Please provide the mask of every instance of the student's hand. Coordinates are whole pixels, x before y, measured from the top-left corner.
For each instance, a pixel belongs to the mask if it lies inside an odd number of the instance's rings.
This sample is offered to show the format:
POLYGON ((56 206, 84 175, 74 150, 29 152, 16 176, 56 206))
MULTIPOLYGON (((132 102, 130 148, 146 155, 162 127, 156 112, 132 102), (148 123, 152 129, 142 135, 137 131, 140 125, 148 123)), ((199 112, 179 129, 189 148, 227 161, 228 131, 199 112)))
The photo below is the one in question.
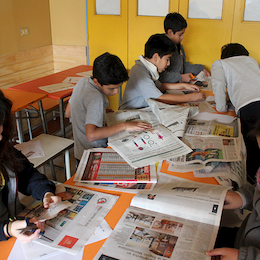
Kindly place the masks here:
POLYGON ((202 101, 206 99, 205 93, 200 92, 198 93, 191 93, 186 95, 189 95, 190 99, 189 102, 202 101))
POLYGON ((55 196, 52 192, 49 192, 45 193, 45 194, 43 198, 43 204, 44 208, 48 208, 54 204, 55 204, 61 201, 61 198, 59 196, 55 196))
POLYGON ((230 248, 219 248, 208 251, 207 250, 206 254, 211 257, 212 260, 216 259, 227 260, 236 260, 238 259, 239 251, 238 249, 230 248), (219 257, 219 258, 217 257, 218 255, 219 257))
POLYGON ((140 131, 145 130, 151 128, 151 125, 147 123, 141 122, 126 122, 125 125, 125 130, 132 131, 140 131))
POLYGON ((200 92, 200 88, 196 85, 191 84, 187 83, 182 83, 182 88, 185 89, 192 91, 199 92, 200 92))
POLYGON ((232 209, 241 208, 243 205, 243 201, 241 197, 238 193, 231 191, 227 191, 227 193, 225 198, 224 207, 222 208, 227 209, 232 209))
POLYGON ((205 69, 203 71, 206 77, 210 77, 211 76, 210 72, 205 69))
POLYGON ((29 220, 30 223, 34 223, 37 227, 39 229, 36 229, 33 233, 29 231, 22 233, 21 234, 21 230, 27 227, 27 224, 25 220, 18 220, 11 223, 5 225, 4 228, 5 233, 6 237, 9 237, 6 231, 6 226, 9 225, 8 231, 11 236, 15 237, 23 243, 26 243, 34 240, 41 237, 40 232, 42 232, 44 229, 44 222, 40 222, 37 220, 38 219, 34 217, 29 220))
POLYGON ((190 73, 184 73, 186 74, 181 74, 181 81, 184 82, 190 82, 191 78, 192 79, 190 75, 190 73))

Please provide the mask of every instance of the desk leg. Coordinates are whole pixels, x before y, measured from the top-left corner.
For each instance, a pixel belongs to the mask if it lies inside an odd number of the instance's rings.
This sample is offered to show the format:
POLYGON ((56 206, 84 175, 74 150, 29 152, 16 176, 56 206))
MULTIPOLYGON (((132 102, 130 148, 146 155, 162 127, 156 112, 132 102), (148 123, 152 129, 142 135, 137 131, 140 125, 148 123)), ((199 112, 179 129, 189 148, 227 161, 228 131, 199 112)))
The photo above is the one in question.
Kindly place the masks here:
POLYGON ((48 134, 48 128, 46 118, 43 110, 42 101, 40 101, 42 100, 38 101, 39 110, 42 122, 43 128, 44 133, 47 134, 48 134))
POLYGON ((60 125, 61 129, 62 137, 65 137, 66 133, 65 135, 65 124, 64 120, 65 122, 64 117, 64 106, 63 99, 60 99, 59 102, 60 118, 60 125))
POLYGON ((65 150, 65 164, 66 174, 66 178, 67 180, 71 178, 70 163, 70 159, 69 150, 67 150, 69 149, 65 150))
POLYGON ((22 122, 21 115, 21 111, 17 111, 19 112, 15 112, 16 120, 17 130, 19 143, 25 142, 24 141, 24 136, 22 122))

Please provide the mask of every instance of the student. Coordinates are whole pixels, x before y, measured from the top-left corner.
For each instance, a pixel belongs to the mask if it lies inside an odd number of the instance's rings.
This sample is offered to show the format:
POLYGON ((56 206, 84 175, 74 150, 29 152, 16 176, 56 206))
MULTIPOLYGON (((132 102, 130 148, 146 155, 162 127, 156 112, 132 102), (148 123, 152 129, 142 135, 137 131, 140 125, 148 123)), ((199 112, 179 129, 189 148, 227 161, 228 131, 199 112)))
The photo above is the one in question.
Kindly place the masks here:
POLYGON ((123 122, 113 126, 105 126, 105 115, 109 102, 106 96, 112 96, 118 93, 122 83, 128 80, 127 72, 123 64, 119 58, 106 52, 95 59, 93 66, 93 77, 89 78, 87 77, 78 82, 74 89, 65 113, 66 116, 71 116, 73 135, 75 141, 74 148, 74 155, 78 162, 80 160, 84 150, 92 148, 107 147, 107 138, 124 130, 143 130, 151 127, 149 124, 141 122, 123 122))
POLYGON ((245 48, 245 47, 237 43, 230 43, 222 47, 221 54, 221 59, 214 62, 211 69, 212 77, 211 81, 213 90, 215 96, 216 108, 219 112, 225 112, 228 110, 227 93, 230 100, 234 107, 237 114, 241 121, 241 129, 247 149, 247 169, 248 179, 251 183, 253 181, 249 178, 254 178, 255 173, 260 166, 260 151, 257 146, 255 138, 252 138, 247 135, 249 131, 253 128, 255 124, 260 118, 260 73, 259 66, 256 60, 249 56, 249 52, 245 48))
POLYGON ((145 56, 139 56, 139 60, 136 61, 129 74, 129 81, 127 82, 122 101, 119 109, 134 109, 143 108, 149 105, 145 102, 149 97, 165 103, 172 104, 195 101, 200 101, 205 99, 204 93, 193 93, 182 95, 162 94, 166 91, 172 89, 185 89, 194 92, 199 92, 199 88, 197 86, 186 83, 164 83, 162 84, 158 81, 159 77, 159 73, 163 72, 169 65, 171 56, 175 50, 175 46, 169 38, 163 34, 155 34, 149 38, 145 45, 145 56))
POLYGON ((41 230, 45 227, 43 222, 40 223, 36 218, 30 219, 29 221, 36 224, 38 228, 33 234, 27 235, 23 234, 20 229, 24 229, 27 225, 25 220, 20 220, 10 221, 10 219, 14 219, 22 210, 22 206, 19 201, 18 195, 18 191, 26 195, 31 195, 38 200, 42 200, 45 208, 49 208, 50 204, 56 203, 60 201, 60 197, 54 196, 55 190, 55 185, 47 179, 45 175, 39 173, 27 159, 24 155, 23 155, 11 145, 11 141, 14 128, 11 116, 11 112, 12 102, 3 95, 2 91, 0 91, 0 241, 7 240, 10 236, 15 237, 22 242, 25 243, 33 240, 39 238, 41 230))
MULTIPOLYGON (((214 257, 215 256, 220 256, 222 260, 255 260, 260 259, 260 227, 259 223, 260 215, 260 167, 256 175, 257 185, 254 186, 249 184, 250 183, 244 185, 236 192, 232 191, 228 191, 226 196, 225 201, 224 209, 230 209, 243 208, 252 211, 246 218, 243 222, 237 233, 235 237, 234 248, 226 247, 221 248, 217 248, 207 252, 207 255, 214 257)), ((259 148, 260 146, 260 122, 258 122, 256 126, 251 133, 256 137, 259 148)), ((232 233, 232 229, 231 227, 222 239, 226 240, 230 233, 232 233)), ((221 244, 221 235, 219 238, 221 244)), ((230 237, 229 240, 233 240, 230 237)), ((226 246, 224 243, 222 246, 226 246)))
POLYGON ((165 71, 161 73, 159 79, 162 83, 165 82, 169 82, 173 83, 180 82, 190 82, 191 78, 190 72, 194 75, 198 74, 203 70, 206 76, 210 76, 210 73, 202 65, 198 64, 190 64, 187 60, 186 62, 186 57, 183 46, 181 44, 182 39, 183 41, 185 31, 187 27, 187 23, 181 14, 175 12, 173 13, 169 13, 165 18, 164 23, 164 27, 165 33, 176 45, 176 50, 173 54, 171 58, 171 62, 169 67, 165 71))

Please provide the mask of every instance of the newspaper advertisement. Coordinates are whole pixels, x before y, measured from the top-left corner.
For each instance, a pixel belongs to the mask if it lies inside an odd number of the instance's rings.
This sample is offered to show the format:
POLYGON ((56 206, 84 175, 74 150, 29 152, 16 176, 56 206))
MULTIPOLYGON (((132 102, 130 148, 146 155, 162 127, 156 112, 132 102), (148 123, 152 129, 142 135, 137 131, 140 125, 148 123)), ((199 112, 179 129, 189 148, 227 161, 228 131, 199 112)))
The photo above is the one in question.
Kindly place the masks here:
POLYGON ((228 162, 241 161, 241 157, 240 153, 241 151, 241 147, 240 142, 233 138, 222 138, 194 136, 186 136, 181 140, 188 145, 192 150, 189 154, 178 157, 173 158, 173 162, 176 164, 183 164, 183 165, 191 163, 201 163, 204 165, 209 162, 215 161, 222 162, 228 162))
POLYGON ((118 153, 111 149, 107 148, 95 148, 93 149, 85 150, 81 158, 80 163, 76 172, 74 179, 74 181, 87 182, 95 182, 112 183, 116 182, 127 183, 157 183, 156 173, 156 169, 155 164, 146 166, 139 168, 135 169, 130 166, 118 153))
POLYGON ((126 211, 118 223, 110 236, 106 241, 94 259, 112 259, 117 260, 122 259, 126 260, 139 259, 155 260, 172 259, 178 260, 189 259, 204 259, 210 260, 210 257, 206 255, 206 251, 213 249, 218 230, 226 191, 231 187, 226 187, 179 180, 170 179, 171 181, 155 189, 152 193, 146 192, 142 192, 136 195, 132 200, 131 205, 126 211))
POLYGON ((216 120, 204 120, 194 119, 192 118, 188 120, 187 126, 185 131, 185 135, 190 135, 211 136, 218 136, 236 138, 234 137, 239 137, 240 129, 240 122, 236 117, 232 122, 228 123, 223 123, 216 120))
POLYGON ((135 133, 108 143, 108 145, 112 147, 128 164, 135 168, 142 167, 153 164, 160 161, 171 158, 185 155, 193 151, 184 143, 170 131, 162 125, 158 125, 158 126, 147 130, 135 133))
MULTIPOLYGON (((59 213, 56 217, 49 219, 45 222, 45 233, 38 239, 34 242, 47 246, 72 254, 77 254, 85 244, 95 230, 100 224, 116 202, 118 198, 118 196, 87 190, 83 188, 78 188, 73 186, 60 184, 56 189, 56 195, 61 197, 62 199, 71 203, 71 206, 59 212, 59 213)), ((34 216, 39 217, 44 210, 41 201, 37 201, 30 206, 29 206, 23 211, 21 216, 25 218, 34 216)))

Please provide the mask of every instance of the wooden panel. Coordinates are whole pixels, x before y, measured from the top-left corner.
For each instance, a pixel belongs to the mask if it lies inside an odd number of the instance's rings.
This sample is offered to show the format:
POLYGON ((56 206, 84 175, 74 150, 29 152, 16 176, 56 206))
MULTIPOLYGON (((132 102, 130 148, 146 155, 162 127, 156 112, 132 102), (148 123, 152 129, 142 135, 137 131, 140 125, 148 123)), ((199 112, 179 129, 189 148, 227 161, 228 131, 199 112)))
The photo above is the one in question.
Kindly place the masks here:
POLYGON ((179 11, 187 21, 188 26, 184 35, 184 39, 182 42, 185 48, 185 51, 187 56, 187 60, 193 63, 197 63, 202 64, 206 66, 209 71, 212 63, 216 60, 220 58, 220 51, 222 46, 227 43, 231 41, 232 26, 234 11, 235 0, 227 0, 223 1, 223 5, 222 20, 200 19, 188 19, 188 0, 181 0, 180 3, 180 7, 179 11))
POLYGON ((250 55, 260 63, 260 54, 259 50, 260 34, 259 35, 260 27, 260 22, 246 21, 243 20, 244 14, 245 0, 236 0, 235 14, 234 19, 233 29, 231 42, 235 43, 239 43, 245 46, 245 48, 249 51, 250 55))

